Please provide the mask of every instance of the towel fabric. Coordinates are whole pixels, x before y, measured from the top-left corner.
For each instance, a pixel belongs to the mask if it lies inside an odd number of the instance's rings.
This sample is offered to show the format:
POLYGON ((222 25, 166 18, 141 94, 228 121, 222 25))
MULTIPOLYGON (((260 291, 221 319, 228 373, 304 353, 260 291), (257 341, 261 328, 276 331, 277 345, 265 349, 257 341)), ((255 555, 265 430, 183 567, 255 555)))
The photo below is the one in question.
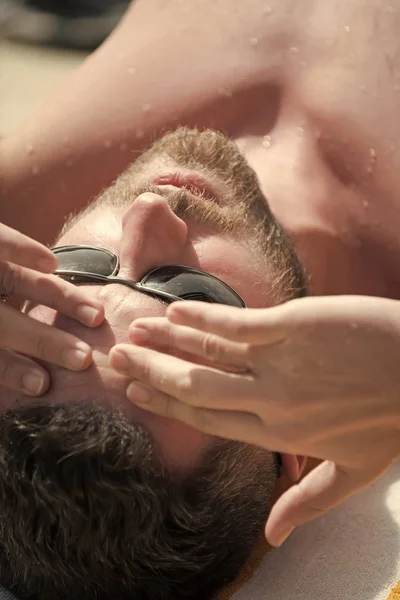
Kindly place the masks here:
POLYGON ((400 584, 396 585, 400 578, 400 460, 386 475, 371 486, 359 492, 345 503, 319 519, 309 523, 298 529, 281 548, 266 553, 260 564, 260 555, 256 557, 244 573, 245 583, 241 580, 229 593, 222 596, 223 600, 299 600, 400 600, 400 584))

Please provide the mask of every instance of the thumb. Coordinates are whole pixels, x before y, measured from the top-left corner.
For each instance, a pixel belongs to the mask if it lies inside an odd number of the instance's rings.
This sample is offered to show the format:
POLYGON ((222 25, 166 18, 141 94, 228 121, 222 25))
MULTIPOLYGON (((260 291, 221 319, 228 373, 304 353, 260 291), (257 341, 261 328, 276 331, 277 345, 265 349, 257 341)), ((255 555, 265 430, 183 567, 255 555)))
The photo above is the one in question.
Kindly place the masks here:
POLYGON ((367 477, 365 472, 355 471, 343 468, 330 461, 325 461, 308 474, 300 483, 292 487, 282 495, 273 507, 267 522, 265 533, 267 540, 272 546, 279 547, 291 534, 295 528, 322 515, 342 502, 369 482, 374 480, 378 475, 369 473, 367 477))

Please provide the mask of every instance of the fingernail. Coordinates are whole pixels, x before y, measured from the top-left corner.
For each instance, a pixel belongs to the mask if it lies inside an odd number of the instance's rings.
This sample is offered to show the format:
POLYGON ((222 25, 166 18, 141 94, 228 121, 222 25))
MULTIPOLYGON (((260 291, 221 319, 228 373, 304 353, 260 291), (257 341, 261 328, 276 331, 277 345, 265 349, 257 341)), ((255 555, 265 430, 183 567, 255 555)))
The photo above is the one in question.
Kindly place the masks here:
MULTIPOLYGON (((187 318, 188 314, 187 313, 187 309, 190 308, 187 304, 192 304, 192 302, 188 303, 189 302, 174 302, 167 308, 166 315, 169 321, 173 322, 173 323, 177 321, 179 324, 179 320, 187 318)), ((190 318, 190 312, 189 315, 190 318)))
POLYGON ((134 403, 147 403, 150 399, 150 395, 148 390, 142 386, 135 383, 131 383, 127 389, 127 395, 128 399, 134 403))
POLYGON ((100 314, 99 310, 90 306, 81 304, 77 307, 76 311, 76 315, 80 321, 89 326, 92 326, 98 318, 100 314))
POLYGON ((83 342, 79 342, 73 349, 67 350, 63 352, 63 358, 67 367, 74 370, 78 370, 83 368, 87 362, 89 356, 91 351, 89 346, 83 342))
POLYGON ((273 541, 273 546, 278 548, 279 547, 286 541, 293 532, 295 528, 296 527, 290 526, 288 526, 279 531, 273 541))
POLYGON ((178 302, 174 302, 167 307, 166 311, 166 315, 167 317, 171 316, 175 314, 179 314, 180 312, 185 311, 185 306, 182 305, 185 303, 178 302))
POLYGON ((37 269, 42 272, 47 273, 51 273, 56 269, 57 265, 57 261, 54 256, 54 258, 49 257, 51 258, 44 258, 38 261, 37 264, 37 269))
POLYGON ((22 381, 24 389, 30 394, 35 395, 39 395, 44 391, 45 387, 45 378, 40 371, 28 371, 23 377, 22 381))
POLYGON ((124 353, 120 351, 113 351, 110 357, 110 363, 112 367, 116 369, 116 370, 124 373, 128 372, 129 368, 129 362, 128 358, 125 353, 124 353))
POLYGON ((130 336, 133 341, 140 342, 146 342, 150 340, 151 336, 150 337, 150 332, 142 327, 133 326, 130 332, 130 336))

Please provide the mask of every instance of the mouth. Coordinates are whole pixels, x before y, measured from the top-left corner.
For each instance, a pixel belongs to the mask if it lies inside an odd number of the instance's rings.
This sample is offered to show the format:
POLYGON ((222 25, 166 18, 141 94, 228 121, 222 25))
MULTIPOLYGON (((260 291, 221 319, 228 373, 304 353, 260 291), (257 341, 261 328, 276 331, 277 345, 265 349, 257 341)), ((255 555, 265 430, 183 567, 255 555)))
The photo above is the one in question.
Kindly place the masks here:
POLYGON ((157 174, 152 181, 153 184, 158 186, 169 185, 178 188, 187 190, 194 195, 202 197, 215 202, 219 203, 220 199, 214 187, 209 180, 203 176, 196 173, 186 174, 173 172, 169 173, 157 174))

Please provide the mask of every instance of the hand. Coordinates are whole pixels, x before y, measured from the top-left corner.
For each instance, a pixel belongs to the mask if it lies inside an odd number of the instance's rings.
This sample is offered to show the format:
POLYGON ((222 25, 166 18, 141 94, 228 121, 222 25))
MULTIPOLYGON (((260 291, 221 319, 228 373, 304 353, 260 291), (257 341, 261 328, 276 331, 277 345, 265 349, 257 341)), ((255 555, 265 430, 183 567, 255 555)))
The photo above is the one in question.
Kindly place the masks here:
POLYGON ((183 421, 210 434, 249 442, 273 451, 310 456, 325 461, 281 497, 272 510, 266 529, 267 539, 274 545, 280 545, 295 527, 324 513, 363 486, 373 481, 387 470, 400 454, 400 302, 385 299, 343 296, 339 297, 298 299, 270 309, 242 309, 191 302, 174 303, 167 309, 167 318, 141 319, 134 322, 129 336, 135 344, 153 345, 153 349, 130 345, 115 346, 110 355, 111 366, 139 381, 128 386, 128 398, 147 410, 183 421), (207 359, 220 367, 199 365, 164 353, 171 352, 189 353, 196 361, 207 359))
MULTIPOLYGON (((0 302, 0 385, 34 396, 44 393, 49 386, 49 376, 45 369, 32 360, 28 356, 73 370, 82 370, 88 367, 91 362, 91 350, 89 346, 72 335, 37 321, 24 314, 4 302, 0 302), (16 353, 23 353, 26 357, 16 353)), ((0 224, 0 295, 17 297, 50 307, 91 327, 99 325, 104 320, 104 310, 100 303, 75 286, 47 273, 51 273, 57 266, 57 259, 46 247, 16 231, 0 224)))

